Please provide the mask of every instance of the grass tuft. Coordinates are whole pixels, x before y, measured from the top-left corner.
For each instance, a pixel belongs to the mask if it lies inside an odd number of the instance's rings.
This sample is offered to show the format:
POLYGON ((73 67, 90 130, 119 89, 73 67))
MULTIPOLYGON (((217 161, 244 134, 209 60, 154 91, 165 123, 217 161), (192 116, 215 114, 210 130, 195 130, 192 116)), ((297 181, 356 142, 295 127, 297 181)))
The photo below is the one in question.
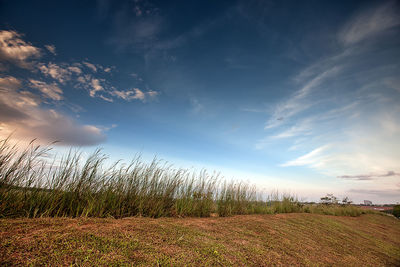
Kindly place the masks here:
POLYGON ((199 172, 177 169, 156 159, 149 163, 144 162, 138 155, 128 165, 118 161, 110 165, 106 164, 107 156, 98 149, 86 159, 77 151, 70 150, 67 154, 59 158, 50 154, 52 146, 43 146, 35 145, 33 140, 25 149, 20 149, 15 145, 10 144, 9 139, 0 140, 0 217, 110 217, 119 218, 133 216, 159 217, 170 216, 184 216, 207 217, 216 212, 221 217, 241 214, 265 214, 303 212, 349 216, 357 216, 366 212, 353 206, 326 205, 304 206, 292 195, 274 193, 266 196, 258 192, 256 187, 243 182, 225 180, 216 173, 210 174, 204 170, 199 172))

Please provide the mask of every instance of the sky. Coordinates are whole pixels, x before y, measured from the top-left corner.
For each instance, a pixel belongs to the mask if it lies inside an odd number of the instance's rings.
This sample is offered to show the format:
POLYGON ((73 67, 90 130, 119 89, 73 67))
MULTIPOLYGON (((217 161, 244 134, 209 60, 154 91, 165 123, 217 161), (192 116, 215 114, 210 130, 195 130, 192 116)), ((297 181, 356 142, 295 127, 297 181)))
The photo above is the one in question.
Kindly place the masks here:
POLYGON ((395 1, 151 1, 144 0, 114 1, 44 1, 0 0, 0 139, 11 135, 13 139, 23 143, 36 137, 39 143, 58 141, 55 149, 61 151, 75 146, 88 153, 100 147, 113 159, 129 160, 139 152, 148 160, 155 155, 179 167, 218 171, 228 179, 240 179, 255 184, 261 189, 295 193, 304 200, 314 201, 330 192, 339 197, 349 196, 356 204, 368 199, 375 203, 400 203, 400 3, 395 1))

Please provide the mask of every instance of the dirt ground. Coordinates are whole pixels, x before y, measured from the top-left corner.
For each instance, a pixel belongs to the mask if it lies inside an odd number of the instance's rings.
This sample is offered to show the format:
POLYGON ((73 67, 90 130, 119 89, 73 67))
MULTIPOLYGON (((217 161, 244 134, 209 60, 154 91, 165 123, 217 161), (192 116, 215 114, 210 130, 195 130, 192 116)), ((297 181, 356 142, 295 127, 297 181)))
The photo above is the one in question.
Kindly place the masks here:
POLYGON ((221 218, 217 217, 203 218, 164 218, 156 219, 144 218, 106 219, 76 218, 0 219, 0 266, 26 265, 41 266, 45 265, 56 266, 64 265, 87 266, 375 266, 400 266, 400 220, 390 216, 370 214, 357 217, 344 217, 320 215, 304 213, 300 214, 248 215, 221 218))

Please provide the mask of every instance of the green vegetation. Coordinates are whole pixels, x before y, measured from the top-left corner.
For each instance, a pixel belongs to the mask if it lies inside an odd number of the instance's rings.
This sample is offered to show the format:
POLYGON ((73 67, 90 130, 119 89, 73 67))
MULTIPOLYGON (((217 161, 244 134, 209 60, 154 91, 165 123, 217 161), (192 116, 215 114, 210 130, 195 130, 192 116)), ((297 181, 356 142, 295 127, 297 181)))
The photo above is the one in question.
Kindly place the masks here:
POLYGON ((0 219, 0 261, 2 266, 221 266, 379 266, 400 266, 400 221, 390 216, 382 216, 371 214, 353 217, 329 216, 301 213, 286 214, 198 218, 160 218, 156 219, 134 217, 121 219, 103 218, 74 218, 0 219))
POLYGON ((400 205, 395 205, 393 208, 393 215, 398 218, 400 218, 400 205))
POLYGON ((111 217, 118 218, 134 216, 160 217, 169 216, 185 216, 208 217, 214 212, 221 216, 230 216, 240 214, 262 214, 303 212, 324 214, 357 216, 366 212, 353 206, 334 203, 319 205, 303 205, 293 196, 275 193, 268 195, 259 193, 256 188, 246 183, 221 179, 217 174, 210 175, 205 170, 198 173, 173 167, 156 159, 149 163, 143 161, 137 156, 130 164, 114 163, 108 166, 106 162, 107 157, 98 149, 85 160, 80 153, 72 151, 60 158, 50 155, 51 146, 43 147, 31 143, 27 148, 21 150, 7 140, 0 141, 0 217, 111 217))

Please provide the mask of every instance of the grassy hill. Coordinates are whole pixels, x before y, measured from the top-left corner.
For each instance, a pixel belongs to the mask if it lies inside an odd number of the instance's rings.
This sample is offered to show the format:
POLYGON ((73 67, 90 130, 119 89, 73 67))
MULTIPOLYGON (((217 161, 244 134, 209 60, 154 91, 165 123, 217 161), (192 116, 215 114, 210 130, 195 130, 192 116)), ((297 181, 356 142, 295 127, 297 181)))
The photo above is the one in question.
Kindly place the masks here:
POLYGON ((0 219, 0 262, 4 265, 69 265, 74 264, 80 266, 130 265, 171 266, 181 265, 246 266, 292 265, 311 266, 400 266, 400 221, 390 216, 374 214, 367 214, 356 217, 347 217, 300 213, 269 215, 247 215, 228 217, 190 218, 160 218, 156 219, 135 217, 120 219, 74 218, 0 219))

